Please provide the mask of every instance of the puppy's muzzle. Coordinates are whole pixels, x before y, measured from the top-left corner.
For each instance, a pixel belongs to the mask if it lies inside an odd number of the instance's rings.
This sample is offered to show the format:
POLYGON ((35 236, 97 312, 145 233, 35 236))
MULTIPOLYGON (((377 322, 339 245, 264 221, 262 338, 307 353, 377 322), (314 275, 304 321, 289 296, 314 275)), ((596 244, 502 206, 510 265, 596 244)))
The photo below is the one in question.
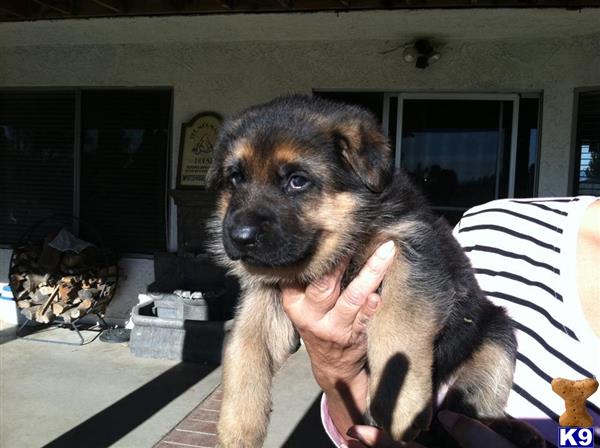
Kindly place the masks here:
POLYGON ((258 214, 252 213, 240 213, 238 212, 233 215, 226 230, 231 241, 240 252, 244 253, 248 248, 252 247, 258 242, 266 223, 266 219, 258 214))

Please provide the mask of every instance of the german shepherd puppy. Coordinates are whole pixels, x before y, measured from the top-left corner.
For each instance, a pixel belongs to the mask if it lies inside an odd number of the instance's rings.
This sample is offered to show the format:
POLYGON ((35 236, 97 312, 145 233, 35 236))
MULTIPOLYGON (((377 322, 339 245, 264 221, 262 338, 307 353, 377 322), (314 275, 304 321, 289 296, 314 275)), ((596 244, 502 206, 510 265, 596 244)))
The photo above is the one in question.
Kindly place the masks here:
POLYGON ((444 220, 436 217, 403 173, 393 174, 392 152, 373 115, 360 108, 305 96, 287 96, 247 109, 223 124, 208 177, 209 184, 218 190, 216 213, 211 225, 215 251, 221 262, 238 278, 243 291, 228 344, 224 352, 223 379, 224 392, 218 430, 221 447, 260 447, 265 437, 271 408, 270 390, 273 375, 298 345, 298 334, 282 309, 280 285, 291 283, 305 285, 327 273, 344 260, 351 258, 346 281, 353 277, 380 243, 392 239, 397 247, 395 259, 381 285, 382 305, 368 327, 369 410, 366 420, 386 430, 396 440, 411 440, 429 426, 438 389, 443 383, 454 380, 442 406, 479 418, 501 418, 512 383, 516 349, 512 325, 504 310, 488 301, 479 288, 468 260, 444 220))

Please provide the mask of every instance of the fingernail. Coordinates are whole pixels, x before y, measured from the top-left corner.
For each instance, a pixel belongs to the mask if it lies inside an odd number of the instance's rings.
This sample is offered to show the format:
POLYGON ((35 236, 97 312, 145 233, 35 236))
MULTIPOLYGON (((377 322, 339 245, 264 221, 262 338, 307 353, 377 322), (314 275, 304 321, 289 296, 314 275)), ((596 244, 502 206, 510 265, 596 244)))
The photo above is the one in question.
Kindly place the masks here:
POLYGON ((375 309, 377 308, 380 302, 380 300, 379 296, 375 295, 370 295, 368 299, 368 307, 374 310, 375 309))
POLYGON ((446 430, 451 430, 455 425, 459 417, 459 415, 453 412, 447 410, 443 410, 438 413, 438 419, 442 424, 446 430))
POLYGON ((382 245, 377 249, 375 254, 379 257, 383 259, 386 259, 390 257, 393 253, 395 249, 395 246, 393 241, 388 241, 382 245))

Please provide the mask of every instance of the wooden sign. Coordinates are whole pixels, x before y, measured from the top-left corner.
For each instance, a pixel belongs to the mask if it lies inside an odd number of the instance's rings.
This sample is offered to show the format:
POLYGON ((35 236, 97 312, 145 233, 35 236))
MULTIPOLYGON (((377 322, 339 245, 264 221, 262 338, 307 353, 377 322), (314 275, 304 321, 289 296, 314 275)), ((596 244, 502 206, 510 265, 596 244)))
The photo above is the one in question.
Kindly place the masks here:
POLYGON ((212 162, 214 145, 217 138, 222 119, 218 114, 208 112, 198 114, 190 121, 182 125, 178 171, 177 180, 177 188, 205 188, 206 184, 206 175, 212 162))

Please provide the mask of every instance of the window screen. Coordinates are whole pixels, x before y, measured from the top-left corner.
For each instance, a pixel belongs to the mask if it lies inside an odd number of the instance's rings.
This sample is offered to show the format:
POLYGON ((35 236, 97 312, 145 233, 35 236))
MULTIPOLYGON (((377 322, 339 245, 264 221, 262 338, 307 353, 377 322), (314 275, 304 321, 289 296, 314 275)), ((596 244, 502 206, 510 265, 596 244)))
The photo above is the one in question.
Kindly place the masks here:
POLYGON ((54 91, 50 92, 28 91, 0 91, 0 243, 7 245, 16 243, 19 238, 38 221, 53 215, 56 219, 49 219, 36 228, 36 234, 43 237, 44 228, 64 219, 70 220, 73 209, 74 111, 75 94, 71 91, 54 91))
POLYGON ((166 249, 166 234, 165 219, 168 128, 171 100, 169 91, 110 91, 82 91, 82 140, 80 194, 80 213, 83 220, 93 224, 100 232, 107 243, 122 253, 149 253, 166 249))
POLYGON ((576 152, 575 163, 576 167, 574 193, 584 195, 600 195, 600 91, 579 93, 577 119, 576 152))
POLYGON ((152 253, 166 249, 166 188, 168 135, 171 105, 171 91, 166 89, 140 90, 114 90, 0 91, 0 245, 11 245, 38 220, 54 216, 36 229, 34 236, 38 238, 59 226, 71 224, 73 215, 81 217, 81 236, 96 241, 99 234, 105 244, 120 253, 152 253), (81 122, 80 137, 76 142, 76 125, 81 122), (79 92, 81 96, 80 108, 76 108, 76 97, 79 92))

